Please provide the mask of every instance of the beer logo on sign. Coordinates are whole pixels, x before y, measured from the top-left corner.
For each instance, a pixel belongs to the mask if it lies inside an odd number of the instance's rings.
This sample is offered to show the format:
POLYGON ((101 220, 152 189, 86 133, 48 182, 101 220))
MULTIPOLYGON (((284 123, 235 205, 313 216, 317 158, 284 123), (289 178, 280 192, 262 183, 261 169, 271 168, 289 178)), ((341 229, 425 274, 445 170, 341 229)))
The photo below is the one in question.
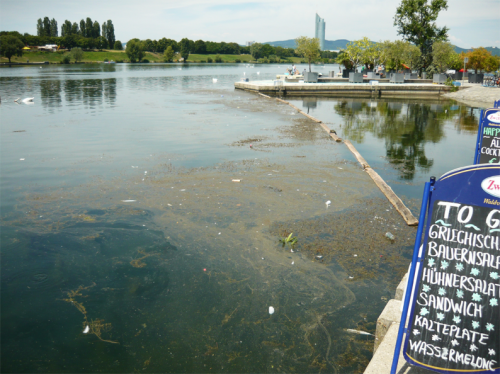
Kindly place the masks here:
POLYGON ((495 177, 490 177, 483 180, 481 184, 481 188, 487 193, 491 195, 496 197, 500 197, 500 176, 493 176, 495 177))
POLYGON ((500 111, 495 111, 497 112, 491 113, 491 114, 487 116, 487 118, 490 122, 499 123, 500 123, 500 111))

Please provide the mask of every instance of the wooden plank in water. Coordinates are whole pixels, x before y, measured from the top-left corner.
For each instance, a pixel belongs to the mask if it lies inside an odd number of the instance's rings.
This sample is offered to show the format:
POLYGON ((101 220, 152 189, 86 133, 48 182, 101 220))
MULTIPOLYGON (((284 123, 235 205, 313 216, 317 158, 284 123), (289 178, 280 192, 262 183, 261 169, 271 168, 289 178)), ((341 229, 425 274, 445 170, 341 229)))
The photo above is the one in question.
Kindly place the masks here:
POLYGON ((379 175, 379 174, 369 167, 364 169, 369 175, 382 192, 401 215, 409 226, 418 226, 418 221, 411 212, 404 204, 401 200, 379 175))
POLYGON ((356 149, 349 140, 344 140, 344 142, 349 149, 355 156, 359 163, 362 165, 363 169, 371 168, 367 162, 356 149))
POLYGON ((325 124, 321 122, 320 125, 336 142, 340 142, 343 140, 334 133, 332 132, 331 131, 325 124))

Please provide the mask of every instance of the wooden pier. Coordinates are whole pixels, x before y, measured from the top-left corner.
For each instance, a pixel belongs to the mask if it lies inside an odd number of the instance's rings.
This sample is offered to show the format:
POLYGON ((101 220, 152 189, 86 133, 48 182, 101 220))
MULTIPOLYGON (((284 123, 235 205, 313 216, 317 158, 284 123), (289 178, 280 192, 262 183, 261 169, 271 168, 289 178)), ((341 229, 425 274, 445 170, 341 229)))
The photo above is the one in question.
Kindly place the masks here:
POLYGON ((338 83, 331 83, 334 80, 317 83, 294 83, 284 82, 278 85, 274 82, 283 82, 269 80, 265 81, 236 82, 234 88, 268 95, 299 96, 319 96, 342 97, 362 97, 385 98, 435 98, 447 93, 451 92, 452 87, 429 83, 403 83, 399 84, 380 82, 376 85, 372 85, 369 83, 347 83, 339 80, 338 83))

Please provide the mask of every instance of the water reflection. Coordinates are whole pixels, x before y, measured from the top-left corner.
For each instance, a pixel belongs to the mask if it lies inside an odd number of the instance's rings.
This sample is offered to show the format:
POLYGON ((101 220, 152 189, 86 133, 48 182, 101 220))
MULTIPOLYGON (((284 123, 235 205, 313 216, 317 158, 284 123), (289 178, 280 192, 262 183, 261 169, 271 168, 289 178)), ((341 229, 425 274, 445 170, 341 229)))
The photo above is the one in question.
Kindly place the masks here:
POLYGON ((444 137, 444 124, 448 121, 454 123, 456 128, 468 132, 477 132, 477 111, 463 107, 458 107, 449 103, 437 104, 390 102, 371 102, 350 100, 338 102, 334 107, 335 112, 343 117, 345 122, 343 130, 344 136, 359 143, 363 143, 368 132, 379 139, 385 139, 385 151, 387 159, 399 172, 400 179, 412 180, 415 176, 417 170, 426 171, 432 167, 434 160, 427 157, 425 151, 425 143, 439 143, 444 137))
POLYGON ((41 102, 44 107, 51 109, 61 107, 65 103, 71 105, 83 105, 92 109, 105 103, 112 106, 116 101, 116 78, 110 78, 106 79, 95 79, 75 80, 71 79, 63 80, 40 80, 40 92, 41 102), (64 102, 63 99, 63 92, 64 94, 64 102))

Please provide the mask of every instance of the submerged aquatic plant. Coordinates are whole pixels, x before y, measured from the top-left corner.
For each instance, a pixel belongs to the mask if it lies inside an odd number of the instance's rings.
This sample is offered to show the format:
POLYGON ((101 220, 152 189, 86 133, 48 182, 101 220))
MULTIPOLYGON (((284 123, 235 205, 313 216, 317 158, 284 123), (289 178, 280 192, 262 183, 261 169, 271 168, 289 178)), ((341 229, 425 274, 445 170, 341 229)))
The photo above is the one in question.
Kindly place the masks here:
POLYGON ((286 237, 280 238, 279 240, 282 244, 283 247, 288 244, 291 248, 295 248, 294 247, 297 242, 297 238, 296 237, 292 237, 293 233, 291 233, 286 237))

